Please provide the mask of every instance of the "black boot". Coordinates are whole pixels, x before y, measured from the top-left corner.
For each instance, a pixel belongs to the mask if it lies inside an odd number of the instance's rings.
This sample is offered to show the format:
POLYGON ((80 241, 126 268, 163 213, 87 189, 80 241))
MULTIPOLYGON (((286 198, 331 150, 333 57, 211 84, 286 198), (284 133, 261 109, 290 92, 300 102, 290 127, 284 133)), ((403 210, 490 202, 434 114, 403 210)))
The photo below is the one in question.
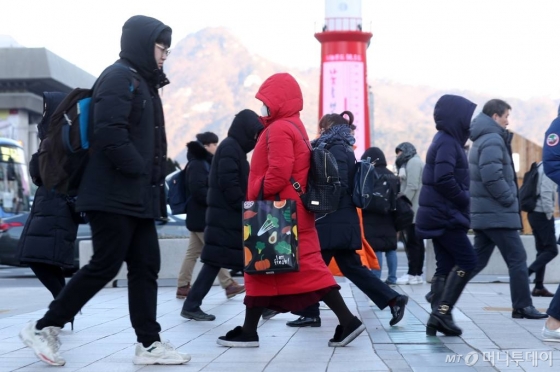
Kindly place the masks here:
MULTIPOLYGON (((432 278, 430 296, 429 302, 432 304, 432 311, 436 309, 439 302, 444 289, 446 280, 446 276, 435 276, 432 278)), ((428 295, 426 295, 426 299, 428 300, 428 295)))
POLYGON ((432 303, 432 307, 436 304, 437 308, 433 309, 427 324, 426 335, 435 336, 437 331, 441 332, 447 336, 458 336, 462 334, 462 330, 454 323, 451 312, 454 306, 468 282, 470 275, 459 267, 455 266, 451 271, 447 278, 439 303, 432 303))

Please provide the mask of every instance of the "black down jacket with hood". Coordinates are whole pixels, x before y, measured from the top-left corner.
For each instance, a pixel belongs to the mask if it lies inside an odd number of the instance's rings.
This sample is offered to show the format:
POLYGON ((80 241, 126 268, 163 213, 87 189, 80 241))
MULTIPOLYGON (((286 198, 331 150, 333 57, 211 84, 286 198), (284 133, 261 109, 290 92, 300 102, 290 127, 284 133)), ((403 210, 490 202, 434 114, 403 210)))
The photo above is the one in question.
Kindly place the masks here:
MULTIPOLYGON (((29 169, 32 180, 38 186, 32 207, 18 243, 18 253, 20 262, 24 263, 35 262, 53 265, 65 268, 72 268, 74 264, 74 245, 78 227, 77 218, 67 202, 66 196, 47 190, 42 184, 37 163, 37 153, 32 156, 29 169)), ((58 92, 46 92, 43 94, 44 110, 43 119, 38 126, 39 140, 44 140, 47 134, 48 125, 51 115, 66 95, 58 92)))
POLYGON ((187 211, 186 226, 188 230, 196 232, 203 232, 206 225, 205 218, 207 207, 208 181, 210 169, 210 165, 212 161, 213 155, 204 148, 203 144, 197 141, 192 141, 187 144, 187 155, 188 163, 186 173, 187 186, 191 197, 187 205, 187 211))
POLYGON ((238 270, 242 270, 244 265, 243 259, 242 206, 246 198, 249 173, 249 165, 246 154, 253 150, 256 144, 256 136, 263 128, 257 114, 250 110, 242 110, 235 117, 228 132, 228 136, 219 144, 213 159, 209 178, 208 207, 206 217, 206 227, 204 237, 205 243, 201 256, 202 262, 217 266, 238 270))
MULTIPOLYGON (((395 218, 394 213, 385 214, 381 214, 366 210, 362 210, 363 225, 365 238, 375 252, 385 252, 397 249, 397 232, 395 226, 395 218)), ((400 186, 398 177, 387 168, 386 158, 382 150, 376 147, 371 147, 365 151, 361 158, 363 160, 370 158, 371 162, 375 162, 375 169, 378 174, 383 175, 390 175, 393 181, 392 186, 397 193, 400 186)))
POLYGON ((80 185, 77 203, 77 211, 100 211, 121 214, 141 218, 163 219, 167 217, 164 182, 165 177, 167 147, 162 104, 157 90, 170 82, 158 67, 154 54, 154 46, 157 38, 162 32, 171 33, 171 29, 156 19, 143 16, 133 16, 124 24, 121 40, 120 60, 106 68, 95 83, 92 101, 93 123, 90 158, 80 185))

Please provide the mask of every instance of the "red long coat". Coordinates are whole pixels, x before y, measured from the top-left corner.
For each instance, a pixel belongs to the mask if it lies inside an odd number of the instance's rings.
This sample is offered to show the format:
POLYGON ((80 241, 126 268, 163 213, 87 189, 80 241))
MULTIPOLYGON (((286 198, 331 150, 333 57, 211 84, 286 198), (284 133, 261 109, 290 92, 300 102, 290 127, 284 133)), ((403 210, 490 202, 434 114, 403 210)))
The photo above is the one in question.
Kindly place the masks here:
POLYGON ((303 100, 301 90, 295 79, 287 73, 274 74, 264 82, 255 97, 269 108, 270 116, 263 119, 265 128, 260 135, 252 156, 247 200, 256 200, 264 177, 264 199, 274 200, 276 193, 283 199, 291 199, 297 201, 297 212, 300 268, 299 272, 270 275, 244 275, 247 296, 272 296, 305 293, 336 285, 334 278, 326 266, 320 252, 319 240, 315 227, 315 216, 304 208, 298 195, 289 181, 292 176, 305 190, 310 161, 310 151, 303 139, 308 142, 307 134, 299 116, 303 106, 303 100))

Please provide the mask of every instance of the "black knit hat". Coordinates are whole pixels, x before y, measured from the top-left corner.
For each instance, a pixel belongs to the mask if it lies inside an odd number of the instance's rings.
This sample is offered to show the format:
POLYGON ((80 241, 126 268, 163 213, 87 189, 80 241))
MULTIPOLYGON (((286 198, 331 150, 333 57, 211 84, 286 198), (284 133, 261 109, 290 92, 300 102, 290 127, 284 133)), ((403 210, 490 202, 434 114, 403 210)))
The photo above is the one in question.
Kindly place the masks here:
POLYGON ((215 133, 211 132, 203 132, 205 133, 200 133, 196 135, 196 137, 197 141, 203 144, 203 145, 216 144, 220 141, 218 137, 215 133))

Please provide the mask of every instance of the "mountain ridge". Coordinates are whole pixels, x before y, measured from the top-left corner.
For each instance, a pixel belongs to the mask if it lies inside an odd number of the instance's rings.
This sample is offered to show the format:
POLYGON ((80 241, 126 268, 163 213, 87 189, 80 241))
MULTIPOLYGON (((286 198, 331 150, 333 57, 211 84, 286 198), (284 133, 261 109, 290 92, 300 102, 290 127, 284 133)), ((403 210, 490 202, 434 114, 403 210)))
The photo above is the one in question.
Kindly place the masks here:
MULTIPOLYGON (((185 146, 198 132, 209 131, 215 132, 221 140, 226 137, 228 128, 236 113, 246 108, 259 112, 260 102, 254 97, 261 83, 273 73, 287 72, 293 75, 301 86, 304 99, 304 108, 300 115, 311 138, 317 134, 320 67, 304 70, 286 67, 249 52, 248 48, 227 29, 222 27, 210 27, 189 35, 178 42, 166 63, 165 70, 172 84, 165 87, 162 96, 166 118, 169 157, 177 161, 182 165, 186 163, 185 146)), ((383 150, 390 165, 394 160, 394 149, 400 142, 412 142, 423 159, 436 130, 433 120, 433 107, 442 94, 458 94, 478 104, 474 115, 480 112, 484 103, 494 97, 483 93, 460 90, 445 90, 424 86, 414 86, 389 81, 368 79, 374 93, 374 112, 372 144, 383 150)), ((527 100, 515 98, 504 98, 513 108, 510 117, 510 128, 516 133, 540 145, 543 141, 545 131, 550 123, 557 115, 559 102, 540 97, 527 100)))

